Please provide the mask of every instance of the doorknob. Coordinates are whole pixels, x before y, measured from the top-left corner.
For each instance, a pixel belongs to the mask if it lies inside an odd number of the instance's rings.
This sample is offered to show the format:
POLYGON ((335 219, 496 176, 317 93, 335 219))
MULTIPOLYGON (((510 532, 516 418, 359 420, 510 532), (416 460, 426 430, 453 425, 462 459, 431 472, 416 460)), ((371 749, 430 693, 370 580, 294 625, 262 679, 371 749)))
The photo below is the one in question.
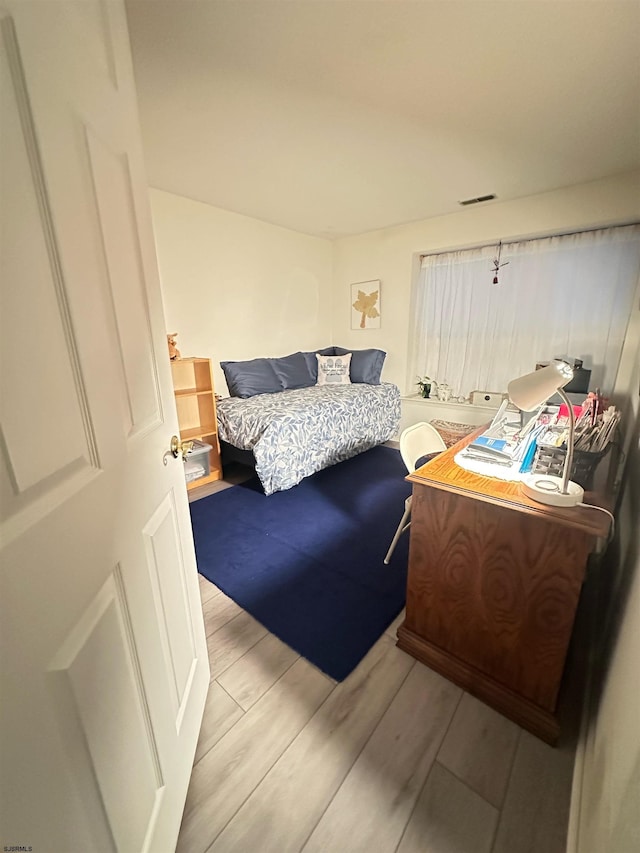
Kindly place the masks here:
POLYGON ((181 453, 183 458, 193 449, 193 441, 181 441, 178 436, 174 435, 171 439, 170 448, 172 454, 176 459, 181 453))

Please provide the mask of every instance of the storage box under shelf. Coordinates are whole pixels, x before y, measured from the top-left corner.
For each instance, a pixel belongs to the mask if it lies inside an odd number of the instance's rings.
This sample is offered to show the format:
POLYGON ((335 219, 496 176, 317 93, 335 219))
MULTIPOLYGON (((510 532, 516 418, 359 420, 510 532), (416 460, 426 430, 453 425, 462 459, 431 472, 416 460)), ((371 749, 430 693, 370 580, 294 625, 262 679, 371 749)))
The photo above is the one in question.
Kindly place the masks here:
POLYGON ((192 450, 187 454, 184 461, 185 467, 185 478, 188 483, 194 482, 210 475, 210 452, 214 449, 211 445, 195 438, 192 450))

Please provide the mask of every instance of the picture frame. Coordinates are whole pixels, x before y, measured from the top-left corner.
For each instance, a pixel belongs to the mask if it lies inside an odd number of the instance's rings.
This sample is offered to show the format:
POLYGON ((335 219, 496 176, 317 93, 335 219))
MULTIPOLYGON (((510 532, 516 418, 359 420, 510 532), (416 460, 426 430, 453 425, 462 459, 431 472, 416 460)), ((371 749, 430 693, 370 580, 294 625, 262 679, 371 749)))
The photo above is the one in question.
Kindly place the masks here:
POLYGON ((369 281, 357 282, 350 285, 351 330, 377 329, 381 327, 381 280, 370 280, 369 281))

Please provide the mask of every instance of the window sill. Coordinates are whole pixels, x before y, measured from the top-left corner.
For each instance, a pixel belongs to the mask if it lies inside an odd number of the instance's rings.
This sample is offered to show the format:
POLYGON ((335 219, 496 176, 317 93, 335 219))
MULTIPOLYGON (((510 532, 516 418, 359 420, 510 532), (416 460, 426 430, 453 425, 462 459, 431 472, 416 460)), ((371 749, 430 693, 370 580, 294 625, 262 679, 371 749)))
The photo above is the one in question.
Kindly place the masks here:
POLYGON ((401 396, 401 400, 422 405, 449 409, 453 412, 460 412, 461 410, 496 413, 499 407, 484 406, 472 404, 468 402, 461 403, 457 401, 449 401, 445 402, 441 401, 436 397, 432 398, 425 398, 418 394, 406 395, 401 396))

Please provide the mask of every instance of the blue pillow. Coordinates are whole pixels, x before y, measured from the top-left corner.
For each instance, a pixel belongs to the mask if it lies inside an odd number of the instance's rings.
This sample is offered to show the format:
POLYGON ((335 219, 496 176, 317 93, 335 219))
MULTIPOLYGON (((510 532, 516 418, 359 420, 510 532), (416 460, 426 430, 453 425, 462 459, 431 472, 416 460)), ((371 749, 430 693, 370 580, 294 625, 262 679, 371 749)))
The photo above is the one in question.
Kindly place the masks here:
POLYGON ((304 353, 298 352, 284 357, 269 359, 280 382, 283 390, 304 388, 312 386, 316 384, 316 379, 313 375, 304 353))
POLYGON ((334 347, 334 355, 342 355, 351 352, 352 354, 350 373, 351 383, 363 383, 375 385, 379 385, 383 366, 386 356, 386 352, 376 349, 354 350, 345 349, 340 347, 334 347))
POLYGON ((261 358, 251 360, 235 362, 231 361, 221 362, 220 365, 224 373, 230 395, 235 397, 246 398, 259 394, 268 393, 273 393, 283 390, 282 384, 273 366, 272 359, 261 358))

